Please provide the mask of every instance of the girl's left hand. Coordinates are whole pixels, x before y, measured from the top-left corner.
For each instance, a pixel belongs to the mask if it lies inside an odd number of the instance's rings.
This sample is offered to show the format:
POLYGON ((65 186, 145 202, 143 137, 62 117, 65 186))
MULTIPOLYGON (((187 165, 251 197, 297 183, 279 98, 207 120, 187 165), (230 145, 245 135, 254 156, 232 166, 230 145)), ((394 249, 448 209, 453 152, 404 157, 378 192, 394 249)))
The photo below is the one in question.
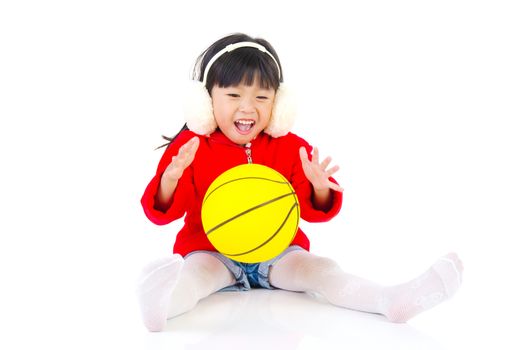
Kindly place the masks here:
POLYGON ((332 182, 328 179, 339 170, 339 166, 334 166, 327 170, 327 168, 331 161, 331 157, 327 157, 319 164, 319 152, 317 148, 314 148, 312 159, 310 162, 305 147, 300 147, 299 152, 304 172, 307 178, 312 184, 315 191, 319 191, 329 189, 340 192, 343 192, 343 188, 335 183, 332 182))

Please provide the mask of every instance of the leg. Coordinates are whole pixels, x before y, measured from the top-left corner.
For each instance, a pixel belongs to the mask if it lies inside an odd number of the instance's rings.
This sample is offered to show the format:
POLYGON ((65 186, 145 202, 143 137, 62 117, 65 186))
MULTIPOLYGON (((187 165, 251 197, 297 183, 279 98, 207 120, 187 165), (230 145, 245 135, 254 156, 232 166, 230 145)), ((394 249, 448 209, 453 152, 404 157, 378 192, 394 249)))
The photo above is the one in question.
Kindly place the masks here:
POLYGON ((275 264, 270 272, 270 280, 273 286, 278 288, 296 291, 313 291, 323 295, 331 304, 365 312, 384 314, 392 322, 404 322, 421 312, 428 309, 453 295, 458 289, 462 267, 461 263, 455 254, 450 254, 440 259, 425 273, 412 281, 397 286, 385 287, 369 281, 344 272, 339 267, 333 260, 316 256, 304 251, 294 251, 285 256, 275 264))
POLYGON ((236 282, 233 275, 219 259, 207 253, 196 253, 186 258, 183 268, 171 296, 171 302, 168 314, 168 318, 175 317, 192 309, 200 300, 225 287, 232 285, 236 282))
POLYGON ((381 313, 378 302, 382 295, 383 288, 378 284, 347 274, 331 259, 314 255, 303 250, 298 250, 289 253, 277 262, 270 270, 270 283, 277 288, 295 291, 311 291, 320 294, 333 304, 339 306, 372 313, 381 313))
POLYGON ((234 283, 234 278, 224 265, 217 258, 205 253, 196 253, 183 260, 180 254, 158 260, 150 264, 144 269, 138 285, 137 292, 144 324, 151 331, 160 331, 165 327, 167 319, 176 316, 193 308, 199 300, 230 284, 234 283))

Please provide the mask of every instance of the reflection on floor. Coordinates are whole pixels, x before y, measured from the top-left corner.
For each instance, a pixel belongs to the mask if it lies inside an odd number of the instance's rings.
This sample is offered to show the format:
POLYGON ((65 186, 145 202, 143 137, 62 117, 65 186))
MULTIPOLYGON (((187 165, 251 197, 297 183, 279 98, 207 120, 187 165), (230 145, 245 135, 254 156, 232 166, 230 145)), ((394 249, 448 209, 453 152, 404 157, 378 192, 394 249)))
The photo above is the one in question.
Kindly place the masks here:
POLYGON ((170 320, 164 333, 147 333, 145 340, 145 349, 152 342, 156 343, 156 347, 175 349, 313 349, 378 349, 382 348, 399 349, 444 349, 437 341, 405 324, 394 324, 387 321, 381 316, 347 310, 330 305, 321 298, 314 295, 277 290, 268 290, 258 289, 247 292, 231 292, 217 293, 201 301, 197 307, 188 313, 170 320))

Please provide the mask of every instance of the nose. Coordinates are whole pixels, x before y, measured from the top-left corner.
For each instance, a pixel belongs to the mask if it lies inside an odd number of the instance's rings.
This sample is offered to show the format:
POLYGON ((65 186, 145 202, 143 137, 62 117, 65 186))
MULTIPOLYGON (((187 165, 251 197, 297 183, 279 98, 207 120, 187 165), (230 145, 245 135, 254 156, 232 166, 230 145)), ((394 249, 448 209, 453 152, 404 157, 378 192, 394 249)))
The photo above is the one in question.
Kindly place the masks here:
POLYGON ((245 98, 242 98, 239 106, 239 110, 244 113, 251 113, 255 112, 255 104, 252 98, 248 97, 243 97, 245 98))

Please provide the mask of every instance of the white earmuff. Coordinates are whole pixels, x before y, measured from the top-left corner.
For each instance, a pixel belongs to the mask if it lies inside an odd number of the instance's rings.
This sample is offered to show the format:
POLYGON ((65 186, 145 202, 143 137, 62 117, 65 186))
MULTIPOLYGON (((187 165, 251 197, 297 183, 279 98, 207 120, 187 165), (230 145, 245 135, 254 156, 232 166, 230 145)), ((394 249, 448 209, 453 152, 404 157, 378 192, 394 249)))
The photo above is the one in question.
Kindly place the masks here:
MULTIPOLYGON (((187 89, 184 104, 184 116, 188 129, 200 135, 208 135, 216 130, 217 124, 214 117, 211 98, 206 88, 205 84, 208 72, 213 63, 223 54, 242 47, 253 47, 269 55, 276 64, 280 77, 281 73, 280 67, 274 56, 265 49, 262 45, 252 42, 238 42, 240 43, 230 44, 213 56, 208 63, 204 71, 203 81, 191 81, 187 89)), ((278 137, 286 135, 291 129, 294 123, 296 112, 295 104, 293 95, 283 83, 281 83, 276 93, 270 123, 264 131, 273 137, 278 137)))
POLYGON ((296 100, 291 90, 283 83, 281 83, 276 93, 270 121, 264 132, 274 137, 278 137, 286 135, 292 129, 296 115, 296 100))
POLYGON ((183 106, 184 108, 184 117, 188 128, 197 134, 202 135, 208 135, 215 131, 217 127, 217 124, 214 117, 212 105, 212 100, 204 84, 199 81, 191 81, 188 85, 183 106))

